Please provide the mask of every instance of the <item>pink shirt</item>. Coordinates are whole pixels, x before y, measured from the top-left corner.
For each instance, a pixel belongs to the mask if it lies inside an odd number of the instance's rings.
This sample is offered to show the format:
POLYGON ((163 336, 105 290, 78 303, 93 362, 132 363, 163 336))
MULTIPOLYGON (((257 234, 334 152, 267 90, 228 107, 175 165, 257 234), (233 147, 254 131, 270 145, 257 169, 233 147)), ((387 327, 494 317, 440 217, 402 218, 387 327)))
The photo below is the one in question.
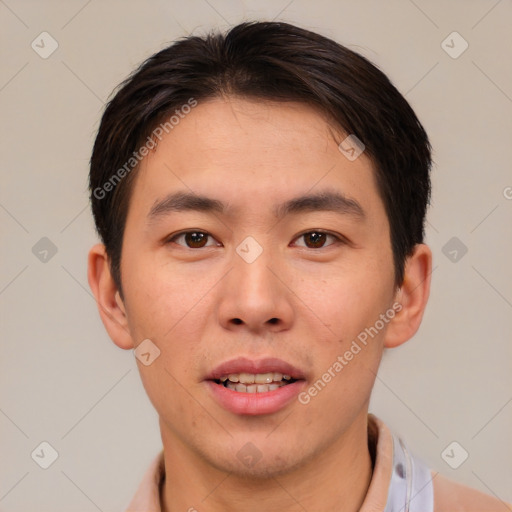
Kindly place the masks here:
MULTIPOLYGON (((396 461, 396 445, 393 440, 393 435, 384 423, 370 413, 369 418, 370 443, 374 443, 376 456, 372 478, 367 494, 359 512, 406 512, 405 503, 399 503, 401 498, 400 490, 396 491, 393 480, 397 479, 393 466, 396 461)), ((430 494, 423 503, 432 502, 427 511, 422 508, 421 512, 501 512, 512 511, 512 506, 498 499, 461 485, 447 479, 436 472, 431 471, 426 485, 421 485, 422 491, 415 494, 430 494)), ((126 512, 161 512, 160 499, 160 487, 163 481, 165 473, 164 460, 164 449, 153 459, 126 512)), ((411 510, 421 506, 419 498, 414 498, 414 492, 411 501, 411 510)))

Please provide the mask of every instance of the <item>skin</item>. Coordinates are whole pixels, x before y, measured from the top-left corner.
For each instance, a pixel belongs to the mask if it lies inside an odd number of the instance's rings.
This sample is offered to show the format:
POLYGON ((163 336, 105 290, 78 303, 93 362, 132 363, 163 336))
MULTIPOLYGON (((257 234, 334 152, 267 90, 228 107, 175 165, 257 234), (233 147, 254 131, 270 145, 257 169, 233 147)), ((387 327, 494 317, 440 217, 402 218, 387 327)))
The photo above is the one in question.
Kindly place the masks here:
POLYGON ((141 164, 135 182, 125 230, 121 265, 123 301, 112 279, 104 246, 98 243, 89 253, 89 282, 108 333, 116 345, 129 351, 149 337, 162 353, 149 367, 137 362, 144 387, 158 413, 164 448, 166 479, 161 498, 163 511, 183 511, 192 507, 207 512, 278 510, 357 511, 365 498, 372 472, 366 429, 370 395, 384 348, 392 348, 410 339, 418 329, 428 299, 432 256, 427 245, 418 244, 406 263, 404 284, 396 288, 388 220, 375 183, 373 165, 365 154, 350 162, 337 148, 343 138, 318 111, 300 103, 274 103, 229 97, 200 102, 158 145, 141 164), (213 399, 204 380, 208 372, 222 362, 240 356, 249 358, 278 357, 305 371, 307 389, 343 354, 361 331, 374 324, 397 301, 403 309, 306 406, 295 400, 277 413, 257 416, 236 415, 224 409, 213 399), (328 188, 356 200, 364 210, 364 218, 321 210, 275 219, 272 206, 303 194, 328 188), (225 214, 187 211, 171 213, 148 224, 146 217, 154 202, 177 190, 213 197, 229 205, 225 214), (236 247, 250 235, 264 248, 262 254, 250 265, 236 253, 236 247), (205 248, 188 248, 185 236, 166 243, 170 236, 183 230, 202 231, 211 235, 205 248), (236 454, 248 441, 255 445, 263 457, 253 467, 246 467, 236 454), (317 248, 309 233, 322 229, 345 238, 345 244, 329 236, 317 248))

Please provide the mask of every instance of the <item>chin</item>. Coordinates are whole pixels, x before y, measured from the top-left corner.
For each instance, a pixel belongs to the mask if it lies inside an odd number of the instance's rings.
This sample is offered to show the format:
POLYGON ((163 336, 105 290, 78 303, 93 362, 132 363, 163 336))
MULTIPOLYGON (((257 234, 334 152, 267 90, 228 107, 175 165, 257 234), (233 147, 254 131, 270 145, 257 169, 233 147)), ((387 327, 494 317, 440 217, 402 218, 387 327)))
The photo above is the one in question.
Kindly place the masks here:
POLYGON ((290 461, 281 459, 276 457, 274 460, 266 461, 263 458, 252 466, 247 466, 242 463, 232 463, 223 470, 239 478, 255 481, 266 481, 273 478, 279 477, 283 475, 288 474, 302 465, 303 460, 290 461))
POLYGON ((277 445, 264 447, 260 450, 250 441, 241 444, 242 447, 234 449, 231 455, 227 454, 225 445, 220 448, 221 454, 209 454, 205 457, 212 466, 221 471, 242 479, 261 480, 265 480, 287 474, 302 466, 310 458, 305 455, 304 447, 295 448, 284 443, 277 445), (283 448, 287 451, 283 454, 283 448))

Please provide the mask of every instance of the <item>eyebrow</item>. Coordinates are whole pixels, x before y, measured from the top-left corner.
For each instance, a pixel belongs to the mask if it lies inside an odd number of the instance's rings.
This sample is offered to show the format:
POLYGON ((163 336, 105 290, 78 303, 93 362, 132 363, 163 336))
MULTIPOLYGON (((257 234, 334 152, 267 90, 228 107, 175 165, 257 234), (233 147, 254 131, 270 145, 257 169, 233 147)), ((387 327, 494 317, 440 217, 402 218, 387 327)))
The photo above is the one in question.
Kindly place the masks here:
MULTIPOLYGON (((303 195, 274 206, 273 212, 275 217, 281 219, 288 215, 320 211, 331 211, 339 214, 348 215, 360 220, 365 219, 365 213, 359 202, 338 192, 330 190, 325 190, 319 192, 303 195)), ((175 192, 154 203, 147 216, 147 221, 152 222, 172 212, 195 211, 225 214, 227 207, 221 200, 186 192, 175 192)))

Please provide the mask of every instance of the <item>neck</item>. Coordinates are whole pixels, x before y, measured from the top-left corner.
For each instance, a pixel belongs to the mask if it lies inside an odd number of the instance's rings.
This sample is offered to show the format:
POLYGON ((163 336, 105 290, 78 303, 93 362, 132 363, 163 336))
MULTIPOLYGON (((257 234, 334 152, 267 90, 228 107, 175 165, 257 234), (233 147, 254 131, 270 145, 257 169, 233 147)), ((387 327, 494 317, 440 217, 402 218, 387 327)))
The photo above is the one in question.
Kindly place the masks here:
POLYGON ((165 481, 161 494, 162 512, 194 511, 207 512, 233 512, 241 510, 245 512, 258 512, 262 509, 287 512, 309 510, 321 510, 327 512, 357 512, 364 501, 372 476, 372 461, 368 447, 367 415, 365 410, 344 434, 333 443, 326 446, 298 468, 266 478, 253 479, 239 476, 235 472, 227 473, 213 467, 196 453, 191 451, 161 423, 162 438, 164 442, 165 481))

